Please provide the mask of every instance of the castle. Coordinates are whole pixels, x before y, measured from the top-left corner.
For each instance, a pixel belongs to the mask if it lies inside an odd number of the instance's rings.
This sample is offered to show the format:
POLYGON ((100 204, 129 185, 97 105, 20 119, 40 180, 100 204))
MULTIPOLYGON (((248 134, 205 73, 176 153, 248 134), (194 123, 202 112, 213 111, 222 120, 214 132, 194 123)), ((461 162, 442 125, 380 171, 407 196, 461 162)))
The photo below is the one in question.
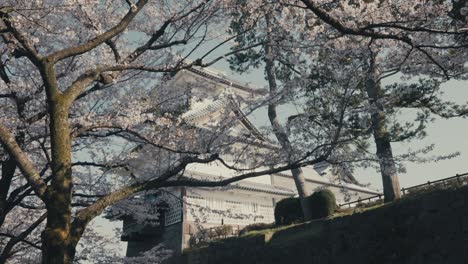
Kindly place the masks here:
MULTIPOLYGON (((214 227, 225 226, 230 226, 238 230, 244 226, 255 223, 274 223, 274 207, 276 202, 282 199, 296 195, 296 186, 289 170, 284 172, 252 178, 235 183, 225 187, 209 188, 180 187, 163 190, 153 196, 144 198, 147 202, 157 204, 160 209, 160 220, 158 225, 152 226, 143 226, 137 223, 130 218, 124 219, 124 233, 121 240, 128 241, 127 256, 135 256, 161 243, 167 248, 179 252, 196 242, 202 232, 214 227)), ((242 109, 245 104, 241 99, 261 96, 265 94, 262 90, 253 88, 233 82, 216 72, 206 69, 200 69, 192 68, 178 72, 171 80, 169 84, 175 91, 189 87, 195 87, 187 98, 190 102, 188 111, 183 114, 183 119, 197 126, 203 127, 207 124, 223 119, 227 115, 236 117, 236 123, 229 128, 237 135, 248 134, 252 136, 258 144, 264 147, 273 147, 248 118, 242 109)), ((334 182, 328 164, 320 163, 313 166, 303 168, 308 190, 327 188, 335 193, 338 203, 342 203, 349 199, 365 198, 379 193, 375 191, 355 184, 343 182, 339 183, 334 182)), ((217 180, 234 176, 232 171, 221 164, 211 163, 209 164, 192 164, 187 167, 184 173, 184 177, 196 179, 208 179, 217 180)))

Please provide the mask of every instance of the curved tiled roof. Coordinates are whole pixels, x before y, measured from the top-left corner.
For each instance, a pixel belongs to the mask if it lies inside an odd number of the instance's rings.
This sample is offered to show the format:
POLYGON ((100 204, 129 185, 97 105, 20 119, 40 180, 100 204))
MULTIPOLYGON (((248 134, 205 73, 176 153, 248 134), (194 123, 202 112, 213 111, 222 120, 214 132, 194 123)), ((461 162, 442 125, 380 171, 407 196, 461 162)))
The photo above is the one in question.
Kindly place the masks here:
MULTIPOLYGON (((268 93, 264 89, 254 88, 244 85, 239 84, 234 81, 230 80, 216 72, 206 68, 200 69, 192 67, 178 72, 177 75, 182 77, 184 72, 187 72, 199 76, 224 85, 224 96, 219 96, 219 98, 204 106, 197 109, 190 110, 183 115, 183 119, 190 122, 206 117, 220 109, 230 107, 234 114, 238 117, 240 122, 260 140, 266 142, 269 140, 259 131, 242 110, 239 105, 231 88, 236 89, 256 95, 264 95, 268 93)), ((174 78, 178 80, 178 77, 174 78)))
POLYGON ((263 141, 268 141, 264 135, 259 131, 247 117, 245 114, 235 102, 231 101, 231 105, 233 106, 233 110, 237 117, 240 118, 241 121, 243 125, 253 133, 258 138, 263 141))
POLYGON ((240 122, 260 140, 267 141, 266 137, 262 135, 262 134, 253 124, 248 118, 239 106, 235 101, 235 99, 231 96, 216 100, 202 108, 191 110, 184 114, 183 117, 186 121, 192 122, 196 120, 207 116, 223 108, 229 107, 239 119, 240 122))
POLYGON ((228 80, 224 77, 220 77, 214 74, 209 73, 208 71, 204 70, 197 69, 192 67, 193 68, 188 68, 187 70, 198 75, 212 80, 222 84, 226 85, 254 94, 261 95, 265 95, 267 91, 260 89, 253 89, 253 88, 242 85, 230 80, 228 80))
POLYGON ((183 118, 187 121, 193 121, 200 118, 207 116, 219 110, 228 104, 228 99, 223 98, 212 102, 212 103, 202 108, 194 110, 189 111, 183 115, 183 118))
POLYGON ((294 196, 297 194, 294 190, 287 188, 274 185, 263 184, 259 183, 251 182, 241 182, 239 183, 231 185, 239 189, 242 189, 250 191, 256 191, 275 194, 290 196, 294 196))

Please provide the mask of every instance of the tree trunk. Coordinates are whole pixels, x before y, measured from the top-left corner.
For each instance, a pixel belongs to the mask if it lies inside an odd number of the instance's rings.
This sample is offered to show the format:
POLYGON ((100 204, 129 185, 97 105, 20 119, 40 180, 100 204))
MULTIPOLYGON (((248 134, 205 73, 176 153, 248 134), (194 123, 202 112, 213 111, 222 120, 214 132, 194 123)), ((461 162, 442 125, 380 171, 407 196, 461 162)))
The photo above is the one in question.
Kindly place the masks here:
POLYGON ((305 220, 311 220, 312 218, 312 212, 308 202, 306 198, 311 194, 307 192, 307 191, 305 178, 303 174, 303 170, 301 168, 297 168, 291 170, 296 187, 300 198, 301 206, 304 216, 305 220))
POLYGON ((376 80, 373 63, 371 63, 370 71, 366 83, 366 91, 370 101, 371 106, 374 108, 371 116, 371 120, 374 139, 376 146, 376 152, 379 162, 382 179, 384 194, 384 202, 390 202, 401 198, 399 180, 391 146, 390 135, 386 127, 386 114, 383 106, 381 102, 379 102, 382 92, 380 88, 380 85, 376 80))
POLYGON ((52 166, 51 164, 53 178, 51 184, 47 189, 46 197, 47 219, 46 227, 42 234, 42 263, 46 264, 65 263, 72 263, 74 250, 71 249, 69 239, 70 235, 71 215, 72 188, 71 167, 71 157, 70 130, 68 122, 68 107, 61 96, 55 95, 49 102, 50 124, 52 159, 52 166))
MULTIPOLYGON (((268 114, 275 136, 289 157, 288 163, 294 162, 291 160, 292 152, 292 148, 288 137, 283 127, 280 123, 277 116, 277 109, 276 111, 277 104, 274 99, 277 95, 277 87, 273 57, 273 53, 271 45, 272 42, 270 34, 268 32, 268 41, 265 47, 265 62, 266 64, 265 69, 269 85, 270 94, 271 100, 268 106, 268 114)), ((310 220, 312 217, 310 208, 308 205, 306 197, 310 194, 306 188, 306 181, 303 172, 301 168, 291 169, 292 175, 297 189, 305 220, 310 220)), ((266 19, 269 26, 269 19, 267 15, 266 19)))
POLYGON ((377 134, 374 130, 374 139, 376 144, 377 150, 376 152, 379 159, 379 161, 382 179, 384 194, 384 202, 390 202, 395 200, 400 199, 401 195, 400 190, 400 186, 395 163, 393 157, 392 151, 391 144, 387 137, 383 136, 383 138, 377 131, 377 134))

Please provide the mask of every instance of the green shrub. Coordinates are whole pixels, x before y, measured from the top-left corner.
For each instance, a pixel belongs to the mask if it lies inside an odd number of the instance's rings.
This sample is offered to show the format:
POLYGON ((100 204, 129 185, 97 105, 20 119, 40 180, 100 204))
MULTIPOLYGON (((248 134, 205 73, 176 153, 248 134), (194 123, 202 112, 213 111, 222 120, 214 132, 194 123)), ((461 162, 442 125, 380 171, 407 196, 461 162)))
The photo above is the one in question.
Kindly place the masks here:
POLYGON ((329 189, 324 189, 313 193, 311 196, 307 197, 308 202, 311 209, 312 219, 318 219, 330 216, 334 213, 337 208, 335 195, 329 189))
POLYGON ((275 219, 276 225, 288 225, 294 223, 301 222, 303 219, 303 214, 302 209, 299 198, 287 198, 278 202, 275 207, 275 219))
POLYGON ((272 223, 255 223, 246 226, 239 231, 239 235, 242 235, 247 233, 251 231, 256 231, 261 230, 274 228, 276 224, 272 223))

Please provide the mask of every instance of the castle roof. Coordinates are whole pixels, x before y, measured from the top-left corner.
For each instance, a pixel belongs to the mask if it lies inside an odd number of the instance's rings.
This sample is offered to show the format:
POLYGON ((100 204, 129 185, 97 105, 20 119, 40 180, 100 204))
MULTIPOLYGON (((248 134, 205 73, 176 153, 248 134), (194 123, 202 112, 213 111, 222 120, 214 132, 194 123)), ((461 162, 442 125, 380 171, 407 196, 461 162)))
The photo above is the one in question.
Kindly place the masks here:
POLYGON ((194 67, 188 69, 186 70, 202 77, 206 78, 227 86, 247 92, 252 94, 259 95, 266 95, 267 91, 263 89, 251 87, 253 86, 246 84, 241 84, 236 81, 230 79, 220 72, 208 68, 198 69, 194 67))

